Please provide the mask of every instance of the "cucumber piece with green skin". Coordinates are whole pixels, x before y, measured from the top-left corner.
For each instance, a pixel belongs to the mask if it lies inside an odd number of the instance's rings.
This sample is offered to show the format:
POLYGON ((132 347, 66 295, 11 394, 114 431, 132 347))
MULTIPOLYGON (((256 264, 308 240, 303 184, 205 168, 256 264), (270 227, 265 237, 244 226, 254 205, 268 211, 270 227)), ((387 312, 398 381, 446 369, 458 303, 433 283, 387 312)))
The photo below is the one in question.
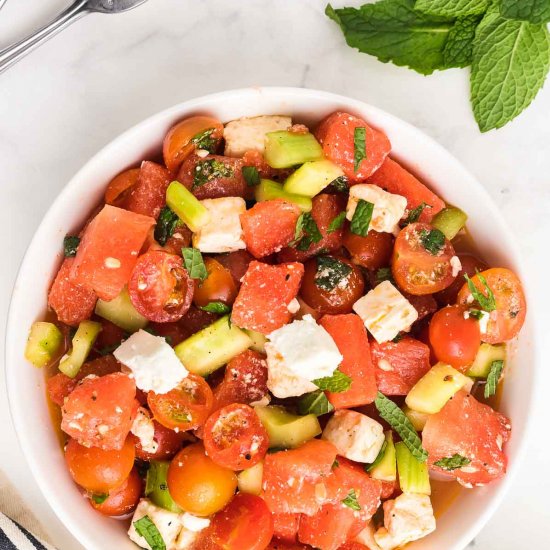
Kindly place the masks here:
POLYGON ((211 217, 209 211, 186 187, 177 181, 173 181, 168 187, 166 193, 166 203, 177 215, 193 232, 197 232, 202 227, 211 221, 211 217))
POLYGON ((229 316, 225 315, 216 321, 177 345, 174 349, 181 362, 190 372, 202 376, 206 376, 226 364, 235 356, 249 348, 254 343, 247 333, 229 321, 229 316))
POLYGON ((264 156, 267 163, 273 168, 288 168, 311 161, 320 160, 324 158, 322 147, 311 133, 300 133, 285 131, 270 132, 266 134, 264 156))
POLYGON ((397 467, 399 478, 400 487, 403 493, 410 493, 427 495, 431 495, 431 489, 427 462, 421 462, 415 458, 403 442, 398 442, 395 446, 397 467))
POLYGON ((269 436, 270 448, 295 448, 314 438, 322 432, 319 422, 316 416, 312 414, 301 416, 292 414, 286 411, 283 407, 277 406, 254 407, 254 408, 269 436))
POLYGON ((259 496, 262 490, 263 472, 263 462, 259 462, 259 463, 250 468, 241 471, 237 476, 238 489, 242 492, 259 496))
POLYGON ((123 329, 127 332, 132 333, 144 328, 148 324, 148 320, 139 313, 133 305, 130 299, 126 285, 119 295, 111 301, 98 300, 95 307, 95 313, 99 316, 111 322, 117 326, 123 329))
POLYGON ((467 216, 461 209, 454 207, 445 208, 435 215, 431 222, 431 225, 442 232, 448 240, 452 240, 465 225, 467 220, 467 216))
POLYGON ((405 400, 406 405, 415 411, 423 413, 432 414, 439 412, 451 397, 462 388, 466 387, 471 388, 473 381, 449 365, 442 363, 437 363, 417 382, 409 392, 405 400))
POLYGON ((427 421, 430 415, 426 413, 419 412, 412 409, 406 405, 404 405, 402 410, 410 421, 417 432, 421 432, 424 428, 427 421))
POLYGON ((466 374, 469 376, 476 378, 486 379, 489 374, 493 362, 499 360, 506 361, 506 346, 503 344, 492 345, 487 343, 482 343, 472 364, 466 374))
POLYGON ((29 361, 36 367, 43 367, 51 363, 54 357, 59 351, 64 339, 62 333, 55 324, 47 322, 36 322, 31 326, 25 350, 25 358, 29 361))
POLYGON ((396 480, 397 473, 396 460, 396 453, 391 430, 385 433, 385 441, 386 443, 383 455, 380 460, 368 469, 369 474, 374 478, 382 481, 393 482, 396 480))
POLYGON ((286 179, 283 187, 284 191, 304 196, 313 197, 319 193, 334 180, 344 175, 342 169, 327 159, 309 162, 304 164, 286 179))
POLYGON ((82 321, 79 326, 72 340, 72 348, 69 354, 65 355, 61 360, 59 365, 59 369, 62 373, 71 378, 75 377, 86 360, 102 328, 101 323, 90 321, 82 321))
POLYGON ((249 336, 252 341, 252 343, 250 347, 251 349, 260 353, 265 354, 265 344, 267 341, 267 337, 264 335, 258 332, 246 329, 243 329, 245 333, 249 336))
POLYGON ((309 212, 312 208, 312 203, 311 198, 295 194, 289 193, 283 189, 282 185, 271 180, 266 179, 262 179, 259 185, 255 187, 255 198, 257 202, 260 202, 277 199, 281 199, 295 204, 304 212, 309 212))
POLYGON ((169 493, 167 481, 167 474, 170 463, 169 461, 150 460, 149 467, 146 477, 145 495, 156 505, 171 512, 182 513, 183 511, 174 501, 169 493))

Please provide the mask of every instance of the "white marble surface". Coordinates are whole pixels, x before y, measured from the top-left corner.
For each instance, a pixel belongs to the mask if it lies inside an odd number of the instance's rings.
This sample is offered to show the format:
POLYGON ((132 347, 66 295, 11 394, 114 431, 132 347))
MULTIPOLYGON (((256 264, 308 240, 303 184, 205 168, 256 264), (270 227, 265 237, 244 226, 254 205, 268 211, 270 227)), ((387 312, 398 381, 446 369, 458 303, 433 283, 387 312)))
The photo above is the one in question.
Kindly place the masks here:
MULTIPOLYGON (((125 129, 149 115, 182 100, 214 91, 253 85, 290 85, 324 89, 362 99, 415 124, 450 150, 480 179, 514 228, 538 287, 536 307, 544 329, 550 329, 547 277, 550 218, 550 85, 546 86, 530 109, 520 118, 500 131, 481 135, 473 121, 468 100, 468 72, 453 70, 427 77, 380 62, 347 48, 335 25, 323 15, 325 0, 151 0, 136 10, 120 16, 89 15, 0 76, 0 232, 3 236, 0 307, 4 324, 11 288, 24 250, 45 211, 66 182, 90 156, 125 129)), ((550 449, 545 410, 541 405, 525 462, 500 510, 476 540, 477 549, 511 550, 521 546, 541 549, 549 544, 548 468, 550 449)), ((31 478, 10 425, 3 376, 0 380, 0 464, 45 525, 60 550, 76 550, 80 547, 52 514, 31 478)), ((68 0, 9 0, 0 13, 0 48, 67 6, 68 0)), ((334 0, 334 6, 359 4, 334 0)), ((550 382, 550 376, 544 375, 543 382, 550 382)))

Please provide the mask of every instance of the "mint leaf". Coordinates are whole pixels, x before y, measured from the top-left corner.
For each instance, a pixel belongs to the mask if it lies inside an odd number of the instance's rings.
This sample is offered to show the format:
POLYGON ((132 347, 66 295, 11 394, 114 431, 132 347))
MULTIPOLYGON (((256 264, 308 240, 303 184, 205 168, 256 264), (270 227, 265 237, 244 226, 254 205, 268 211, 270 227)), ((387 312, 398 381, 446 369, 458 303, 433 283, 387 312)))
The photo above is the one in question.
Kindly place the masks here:
POLYGON ((67 257, 72 257, 76 256, 78 247, 80 243, 80 238, 77 236, 66 235, 63 240, 64 256, 67 257))
POLYGON ((207 150, 210 153, 214 153, 220 140, 212 137, 212 135, 215 129, 211 128, 203 131, 194 136, 190 141, 195 144, 197 149, 207 150))
POLYGON ((416 0, 415 9, 427 14, 452 17, 457 17, 475 14, 483 14, 487 9, 489 4, 489 0, 416 0))
POLYGON ((344 211, 340 213, 330 222, 330 223, 327 230, 327 233, 332 233, 336 231, 342 227, 344 223, 346 216, 346 212, 344 211))
POLYGON ((352 267, 345 263, 331 256, 319 256, 317 259, 317 270, 314 279, 316 286, 322 289, 330 292, 349 276, 352 270, 352 267))
POLYGON ((355 234, 365 237, 368 233, 369 228, 374 208, 374 204, 363 199, 359 199, 352 217, 350 227, 350 231, 355 234))
POLYGON ((109 497, 108 493, 97 493, 91 495, 91 500, 95 503, 99 505, 103 503, 109 497))
POLYGON ((415 208, 410 210, 407 217, 404 221, 402 225, 405 226, 413 223, 417 223, 422 213, 425 208, 433 208, 425 202, 423 202, 415 208))
POLYGON ((462 467, 467 465, 471 462, 468 458, 464 457, 459 454, 455 454, 452 456, 443 458, 435 462, 434 465, 446 470, 451 471, 462 467))
POLYGON ((217 314, 225 314, 231 311, 230 307, 224 303, 219 301, 213 301, 204 306, 200 306, 201 310, 217 314))
POLYGON ((185 267, 191 278, 203 280, 209 276, 200 251, 195 248, 182 248, 182 254, 185 267))
POLYGON ((475 36, 471 80, 471 100, 476 120, 481 131, 484 132, 501 127, 521 113, 533 100, 544 82, 550 66, 550 39, 546 27, 513 20, 504 19, 496 9, 490 9, 479 25, 475 36))
POLYGON ((343 193, 347 193, 349 189, 348 182, 347 178, 345 176, 341 176, 333 180, 329 185, 332 187, 337 191, 343 193))
POLYGON ((316 223, 312 216, 311 212, 304 212, 299 217, 296 224, 294 240, 289 244, 301 251, 307 251, 311 245, 318 242, 323 238, 316 223))
POLYGON ((318 379, 312 381, 312 383, 318 387, 319 389, 333 393, 341 393, 348 390, 352 383, 352 379, 341 371, 337 369, 330 377, 325 377, 318 379))
POLYGON ((375 278, 377 283, 380 283, 385 281, 389 281, 393 283, 393 278, 392 271, 390 267, 383 267, 385 268, 380 268, 376 271, 375 278))
POLYGON ((399 66, 407 66, 422 74, 430 74, 435 70, 445 68, 443 51, 447 37, 454 24, 454 19, 430 15, 415 10, 415 0, 382 0, 374 4, 366 4, 359 8, 347 8, 335 9, 328 5, 325 14, 339 24, 349 46, 356 48, 361 52, 376 56, 381 62, 391 62, 399 66))
POLYGON ((253 187, 259 185, 261 180, 260 175, 256 167, 252 166, 243 166, 242 169, 242 174, 248 187, 253 187))
POLYGON ((144 538, 152 550, 166 550, 166 545, 158 529, 147 514, 133 523, 133 525, 137 533, 144 538))
POLYGON ((389 399, 379 391, 375 401, 375 405, 380 415, 399 435, 413 456, 421 462, 426 462, 428 455, 427 451, 423 448, 421 440, 409 419, 397 405, 393 401, 389 399))
POLYGON ((193 182, 193 188, 199 187, 215 179, 228 178, 233 176, 234 172, 232 167, 214 158, 198 161, 194 169, 193 182))
POLYGON ((354 172, 358 171, 362 161, 367 158, 366 145, 366 127, 356 127, 354 130, 354 172))
POLYGON ((326 414, 334 410, 334 408, 322 390, 318 390, 302 396, 298 403, 298 413, 302 415, 312 414, 319 416, 326 414))
POLYGON ((155 227, 154 234, 155 239, 161 246, 165 245, 167 241, 173 234, 176 228, 180 224, 180 219, 168 206, 164 206, 161 210, 155 227))
POLYGON ((483 311, 490 312, 496 310, 496 302, 495 297, 485 278, 481 273, 477 273, 477 277, 483 286, 485 291, 485 293, 478 289, 474 282, 470 278, 467 274, 464 274, 468 288, 474 299, 481 307, 483 311))
POLYGON ((388 444, 386 439, 385 438, 382 446, 375 460, 370 464, 365 465, 364 468, 366 472, 370 472, 371 471, 383 460, 388 444))
POLYGON ((498 385, 504 366, 504 360, 496 360, 492 362, 490 370, 485 387, 484 392, 484 397, 487 399, 492 396, 495 395, 498 385))
POLYGON ((423 229, 420 233, 420 241, 423 247, 434 256, 438 254, 442 249, 445 245, 445 236, 440 230, 436 229, 427 230, 423 229))
POLYGON ((473 55, 473 45, 476 29, 480 21, 479 16, 474 15, 459 18, 449 33, 443 52, 444 62, 447 67, 467 67, 472 63, 473 55))
POLYGON ((341 500, 342 504, 350 508, 355 511, 360 511, 361 507, 358 501, 357 496, 354 489, 351 489, 345 499, 341 500))
POLYGON ((505 18, 525 21, 536 24, 546 23, 550 21, 550 0, 500 0, 500 14, 505 18))

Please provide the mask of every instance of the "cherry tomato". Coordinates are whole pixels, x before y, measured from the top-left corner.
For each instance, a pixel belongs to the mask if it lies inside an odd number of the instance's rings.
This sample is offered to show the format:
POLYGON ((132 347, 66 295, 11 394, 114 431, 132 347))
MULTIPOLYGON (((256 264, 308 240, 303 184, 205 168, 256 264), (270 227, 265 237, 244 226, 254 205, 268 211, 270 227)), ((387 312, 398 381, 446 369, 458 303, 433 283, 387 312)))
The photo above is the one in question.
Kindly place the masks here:
POLYGON ((393 276, 399 287, 410 294, 418 295, 431 294, 447 288, 456 279, 452 274, 453 269, 450 262, 455 253, 452 245, 449 240, 445 238, 440 249, 430 239, 433 229, 429 224, 413 223, 401 230, 395 242, 392 260, 392 270, 393 276), (431 251, 426 248, 426 244, 431 242, 432 246, 431 251))
POLYGON ((349 228, 349 224, 346 223, 343 239, 343 244, 350 254, 352 262, 356 264, 371 270, 375 270, 388 265, 390 262, 393 248, 394 238, 392 234, 378 232, 373 230, 369 231, 365 237, 352 233, 349 228))
POLYGON ((90 500, 91 506, 104 515, 109 516, 120 516, 131 513, 136 507, 140 499, 143 487, 143 483, 135 466, 131 471, 127 479, 117 488, 110 491, 108 497, 101 503, 94 502, 93 495, 90 500))
POLYGON ((211 529, 213 540, 224 550, 264 550, 268 545, 274 533, 272 514, 263 499, 254 495, 243 493, 238 493, 227 506, 213 517, 211 529))
POLYGON ((124 330, 111 322, 104 319, 101 319, 102 328, 98 336, 94 345, 94 350, 97 350, 99 353, 104 354, 106 349, 113 350, 119 345, 126 336, 124 330))
POLYGON ((239 288, 241 284, 241 281, 245 274, 249 266, 250 262, 254 260, 253 256, 245 250, 239 250, 226 254, 221 254, 216 256, 217 261, 230 271, 236 286, 239 288))
MULTIPOLYGON (((526 312, 526 300, 521 282, 513 272, 505 268, 491 268, 479 274, 485 278, 489 288, 494 296, 496 309, 491 312, 486 331, 481 333, 481 339, 485 342, 492 344, 501 343, 514 338, 519 332, 525 320, 526 312)), ((458 297, 458 302, 462 304, 476 305, 466 283, 460 291, 458 297)), ((478 274, 471 278, 477 289, 487 297, 488 293, 478 274)))
POLYGON ((213 258, 207 256, 204 260, 208 275, 206 279, 196 284, 193 299, 194 304, 200 307, 208 305, 211 302, 221 302, 229 306, 233 303, 237 295, 237 288, 230 271, 219 262, 213 258))
POLYGON ((205 454, 204 447, 200 444, 193 444, 180 451, 173 459, 168 470, 167 481, 170 494, 176 503, 187 512, 200 516, 208 516, 224 508, 233 497, 237 486, 237 479, 234 472, 217 464, 205 454))
POLYGON ((140 171, 139 167, 138 168, 130 169, 123 172, 114 177, 108 185, 104 198, 106 204, 121 207, 128 196, 131 190, 135 185, 137 181, 140 171))
POLYGON ((360 269, 350 261, 344 258, 328 256, 323 256, 309 260, 305 264, 305 269, 300 292, 301 296, 306 303, 308 305, 322 314, 333 314, 348 313, 352 311, 352 306, 357 300, 363 296, 364 288, 364 281, 360 269), (330 290, 325 287, 319 286, 319 276, 323 274, 324 269, 322 264, 320 258, 331 258, 351 268, 351 270, 347 276, 332 286, 330 290))
POLYGON ((262 460, 266 453, 269 446, 269 437, 258 416, 252 407, 242 404, 233 404, 221 408, 209 417, 204 427, 204 445, 207 453, 216 463, 233 470, 242 470, 253 466, 262 460))
POLYGON ((154 439, 157 444, 157 450, 153 453, 148 452, 143 450, 139 438, 136 442, 136 458, 147 461, 154 460, 161 460, 171 458, 182 448, 183 433, 176 433, 174 430, 167 428, 155 420, 153 421, 155 431, 154 434, 154 439))
POLYGON ((205 131, 212 130, 208 138, 213 141, 215 147, 223 136, 223 126, 221 122, 215 118, 204 116, 196 116, 185 119, 181 121, 171 128, 164 139, 163 146, 163 155, 166 166, 171 171, 175 171, 188 156, 196 150, 197 146, 192 140, 205 131))
POLYGON ((177 387, 164 394, 158 394, 152 391, 148 395, 148 405, 155 419, 166 428, 184 431, 195 429, 203 425, 211 411, 213 404, 213 394, 207 382, 200 376, 190 373, 177 387))
POLYGON ((179 320, 188 310, 192 302, 194 290, 194 280, 190 278, 188 272, 184 267, 182 258, 174 255, 159 251, 150 251, 139 257, 132 272, 128 286, 130 296, 132 303, 138 312, 151 321, 160 322, 171 322, 179 320))
POLYGON ((467 314, 468 307, 455 305, 445 307, 435 313, 430 321, 429 335, 431 346, 438 360, 448 364, 460 370, 465 371, 475 358, 480 345, 480 335, 479 322, 467 314))
POLYGON ((86 447, 79 444, 75 439, 70 439, 65 449, 65 458, 70 473, 76 483, 92 493, 107 493, 111 490, 122 485, 130 473, 134 464, 135 452, 135 446, 132 438, 127 438, 121 450, 103 450, 96 447, 86 447))

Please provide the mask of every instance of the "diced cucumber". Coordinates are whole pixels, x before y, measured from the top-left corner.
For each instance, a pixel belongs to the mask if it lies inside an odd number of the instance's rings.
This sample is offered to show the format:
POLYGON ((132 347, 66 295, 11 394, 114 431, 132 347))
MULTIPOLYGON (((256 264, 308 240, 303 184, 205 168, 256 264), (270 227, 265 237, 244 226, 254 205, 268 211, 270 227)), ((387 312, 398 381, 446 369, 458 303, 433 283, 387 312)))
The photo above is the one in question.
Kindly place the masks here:
POLYGON ((327 159, 309 162, 304 164, 288 177, 283 186, 284 191, 304 196, 313 197, 319 193, 334 180, 340 177, 344 174, 341 168, 327 159))
POLYGON ((263 462, 259 462, 259 463, 250 468, 241 471, 237 476, 238 489, 242 492, 259 496, 262 490, 263 472, 263 462))
POLYGON ((472 364, 466 374, 469 376, 476 378, 487 378, 493 362, 499 360, 506 361, 506 348, 505 344, 492 345, 487 343, 482 343, 472 364))
POLYGON ((197 232, 203 226, 210 222, 211 218, 209 211, 187 188, 177 181, 173 181, 168 187, 166 193, 166 200, 167 204, 178 216, 193 232, 197 232))
POLYGON ((471 384, 471 380, 449 365, 442 363, 437 363, 415 384, 408 394, 405 401, 407 406, 414 410, 422 413, 433 414, 439 412, 451 397, 457 392, 464 387, 471 384))
POLYGON ((86 360, 102 327, 100 323, 91 321, 82 321, 79 326, 72 340, 72 348, 69 354, 63 357, 59 365, 59 370, 67 376, 71 378, 75 377, 86 360))
POLYGON ((447 207, 442 210, 433 218, 431 223, 435 228, 440 230, 444 234, 447 239, 452 240, 465 225, 467 220, 467 216, 461 209, 454 207, 447 207))
POLYGON ((431 495, 431 490, 427 462, 421 462, 415 458, 403 442, 398 442, 395 446, 397 465, 400 487, 403 493, 411 493, 427 495, 431 495))
POLYGON ((319 422, 316 416, 312 414, 301 416, 292 414, 286 411, 283 407, 275 406, 255 407, 254 408, 268 434, 270 442, 270 448, 295 448, 314 438, 322 432, 319 422))
POLYGON ((25 350, 25 358, 37 367, 43 367, 50 363, 59 350, 63 342, 63 336, 61 332, 55 324, 47 322, 34 322, 31 327, 25 350))
POLYGON ((160 507, 172 512, 179 513, 184 512, 174 501, 169 493, 167 481, 167 474, 170 463, 169 461, 164 461, 150 460, 149 467, 146 478, 145 495, 155 504, 160 507))
POLYGON ((252 342, 250 347, 255 351, 265 354, 265 344, 267 340, 266 336, 258 332, 246 329, 243 329, 250 338, 252 342))
POLYGON ((133 305, 130 299, 126 285, 119 295, 111 301, 98 300, 95 307, 95 313, 99 316, 109 321, 128 332, 132 333, 147 326, 148 320, 139 313, 133 305))
POLYGON ((373 478, 383 481, 394 482, 396 479, 397 472, 396 467, 396 456, 395 447, 391 430, 385 433, 385 441, 386 443, 384 453, 381 459, 371 467, 367 470, 373 478))
POLYGON ((216 321, 177 345, 174 349, 178 357, 185 367, 191 372, 202 376, 206 376, 224 365, 237 355, 250 347, 253 343, 250 337, 245 332, 229 321, 229 316, 225 315, 216 321))
POLYGON ((430 415, 422 412, 416 411, 412 409, 406 405, 404 405, 402 410, 411 422, 416 431, 420 432, 423 430, 426 423, 430 415))
POLYGON ((298 133, 286 131, 271 132, 266 134, 265 147, 265 158, 268 164, 274 168, 289 168, 310 161, 320 160, 324 158, 322 147, 311 133, 298 133))
POLYGON ((305 196, 289 193, 283 189, 282 185, 271 180, 266 179, 262 179, 259 185, 255 187, 255 198, 257 202, 261 202, 276 199, 281 199, 296 204, 302 211, 307 212, 311 211, 312 207, 312 202, 310 198, 305 196))

